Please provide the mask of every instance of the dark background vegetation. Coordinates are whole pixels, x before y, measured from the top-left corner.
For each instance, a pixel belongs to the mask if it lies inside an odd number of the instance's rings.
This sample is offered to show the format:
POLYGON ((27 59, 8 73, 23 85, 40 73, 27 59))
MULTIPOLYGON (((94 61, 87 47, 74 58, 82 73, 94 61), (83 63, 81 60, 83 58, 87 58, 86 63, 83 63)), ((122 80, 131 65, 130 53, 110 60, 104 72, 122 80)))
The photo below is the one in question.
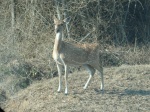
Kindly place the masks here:
MULTIPOLYGON (((149 47, 150 39, 150 0, 63 0, 56 0, 58 1, 52 0, 0 0, 0 77, 1 89, 1 96, 5 96, 6 93, 2 90, 5 88, 9 89, 10 94, 13 94, 21 88, 25 88, 35 80, 39 80, 43 78, 49 78, 56 74, 56 67, 51 55, 53 47, 55 35, 54 32, 53 15, 59 16, 58 15, 56 4, 59 6, 59 12, 61 16, 60 18, 70 17, 71 20, 68 26, 69 30, 69 34, 65 28, 64 33, 65 41, 69 41, 77 43, 79 42, 82 43, 91 42, 89 43, 98 42, 101 46, 101 58, 103 61, 104 67, 113 66, 118 66, 124 64, 134 65, 137 64, 150 64, 150 45, 149 47)), ((71 71, 77 70, 72 68, 71 71)), ((5 97, 1 98, 5 100, 5 97)))

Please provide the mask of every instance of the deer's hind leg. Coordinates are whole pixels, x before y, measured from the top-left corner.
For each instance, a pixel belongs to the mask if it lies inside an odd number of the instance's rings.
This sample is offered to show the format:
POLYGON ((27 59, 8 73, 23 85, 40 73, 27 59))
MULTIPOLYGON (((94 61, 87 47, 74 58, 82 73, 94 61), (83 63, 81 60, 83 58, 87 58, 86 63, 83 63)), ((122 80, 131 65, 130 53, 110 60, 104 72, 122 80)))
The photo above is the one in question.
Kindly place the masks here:
POLYGON ((101 91, 105 90, 104 89, 104 83, 103 72, 103 68, 99 62, 96 63, 98 64, 93 65, 96 70, 98 70, 98 73, 101 78, 101 91))
POLYGON ((93 66, 86 64, 88 65, 84 65, 84 66, 87 70, 89 74, 89 77, 84 87, 82 88, 86 89, 88 85, 91 80, 92 76, 94 75, 95 71, 94 67, 91 67, 93 66))

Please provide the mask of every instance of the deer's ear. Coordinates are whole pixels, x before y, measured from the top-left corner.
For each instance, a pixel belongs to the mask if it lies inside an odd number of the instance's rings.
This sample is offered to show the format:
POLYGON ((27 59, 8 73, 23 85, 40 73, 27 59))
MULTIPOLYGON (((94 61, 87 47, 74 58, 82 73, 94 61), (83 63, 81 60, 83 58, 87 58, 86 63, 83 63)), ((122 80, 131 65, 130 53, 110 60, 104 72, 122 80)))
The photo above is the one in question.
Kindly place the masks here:
POLYGON ((69 18, 71 17, 68 17, 64 19, 63 22, 65 22, 67 25, 69 23, 71 19, 69 18))

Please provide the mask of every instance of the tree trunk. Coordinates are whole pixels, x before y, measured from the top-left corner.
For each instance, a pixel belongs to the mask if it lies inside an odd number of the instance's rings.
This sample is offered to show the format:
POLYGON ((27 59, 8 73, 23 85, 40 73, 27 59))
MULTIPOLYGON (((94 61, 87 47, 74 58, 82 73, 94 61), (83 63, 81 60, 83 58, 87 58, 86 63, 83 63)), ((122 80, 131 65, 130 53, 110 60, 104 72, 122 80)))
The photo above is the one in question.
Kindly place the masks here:
POLYGON ((30 25, 29 29, 30 27, 29 32, 29 38, 32 37, 33 33, 34 26, 35 20, 35 7, 37 3, 37 0, 31 0, 31 4, 30 7, 31 5, 30 10, 30 25))
POLYGON ((11 24, 12 30, 12 34, 14 34, 15 21, 15 0, 11 0, 11 24))

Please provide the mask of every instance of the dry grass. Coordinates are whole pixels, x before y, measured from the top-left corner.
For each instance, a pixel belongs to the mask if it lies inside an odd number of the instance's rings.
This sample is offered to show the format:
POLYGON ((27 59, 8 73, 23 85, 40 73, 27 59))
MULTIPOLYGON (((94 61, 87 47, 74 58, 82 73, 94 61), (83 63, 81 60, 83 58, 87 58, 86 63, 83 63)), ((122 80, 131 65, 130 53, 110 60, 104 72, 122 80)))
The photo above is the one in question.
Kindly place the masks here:
POLYGON ((105 79, 105 93, 103 94, 98 91, 98 88, 100 88, 100 79, 98 75, 95 75, 92 81, 87 90, 83 90, 82 88, 88 77, 88 75, 84 72, 76 72, 69 75, 69 95, 65 96, 63 92, 58 94, 56 91, 57 90, 58 78, 54 78, 50 80, 44 80, 36 82, 27 88, 15 94, 14 96, 10 97, 8 101, 4 103, 2 107, 3 107, 6 112, 32 112, 34 111, 39 112, 43 111, 48 112, 71 112, 69 111, 76 112, 82 111, 85 112, 97 112, 101 111, 104 112, 108 111, 115 112, 148 112, 150 109, 150 86, 149 88, 150 82, 150 65, 139 65, 131 66, 123 65, 119 67, 106 68, 104 69, 105 79))
MULTIPOLYGON (((82 88, 88 77, 83 71, 85 77, 81 75, 77 77, 78 73, 74 73, 69 77, 70 87, 70 93, 67 97, 62 93, 56 93, 56 84, 58 84, 58 79, 42 80, 35 83, 35 79, 50 78, 52 74, 56 74, 56 67, 51 55, 54 38, 54 28, 52 16, 56 15, 56 7, 52 0, 46 1, 48 0, 39 1, 41 0, 21 0, 15 1, 15 19, 14 30, 11 26, 11 21, 13 18, 11 15, 11 1, 1 0, 0 5, 0 81, 0 107, 2 104, 6 111, 45 111, 70 111, 99 111, 100 108, 103 111, 148 111, 149 94, 149 65, 125 66, 114 68, 109 68, 105 69, 105 86, 106 92, 102 95, 96 91, 100 84, 98 75, 94 77, 94 80, 88 90, 84 91, 82 88), (21 88, 25 88, 32 83, 34 83, 26 89, 19 91, 21 88), (32 5, 31 1, 38 1, 32 5), (2 103, 7 100, 6 104, 2 103)), ((103 62, 105 67, 112 66, 119 66, 123 64, 135 65, 138 64, 150 64, 150 50, 149 43, 150 41, 149 36, 150 32, 149 23, 149 10, 150 2, 146 0, 140 1, 130 0, 102 1, 89 0, 89 2, 76 0, 74 3, 70 0, 66 3, 67 9, 65 11, 61 5, 60 6, 60 12, 62 15, 66 11, 71 18, 71 22, 69 24, 70 34, 71 38, 65 40, 69 40, 73 39, 75 42, 79 42, 83 39, 82 43, 98 41, 104 48, 106 44, 111 45, 107 49, 111 51, 112 53, 108 54, 104 54, 103 62), (95 30, 89 36, 85 38, 94 28, 95 30)), ((65 30, 64 34, 67 35, 65 30)))

